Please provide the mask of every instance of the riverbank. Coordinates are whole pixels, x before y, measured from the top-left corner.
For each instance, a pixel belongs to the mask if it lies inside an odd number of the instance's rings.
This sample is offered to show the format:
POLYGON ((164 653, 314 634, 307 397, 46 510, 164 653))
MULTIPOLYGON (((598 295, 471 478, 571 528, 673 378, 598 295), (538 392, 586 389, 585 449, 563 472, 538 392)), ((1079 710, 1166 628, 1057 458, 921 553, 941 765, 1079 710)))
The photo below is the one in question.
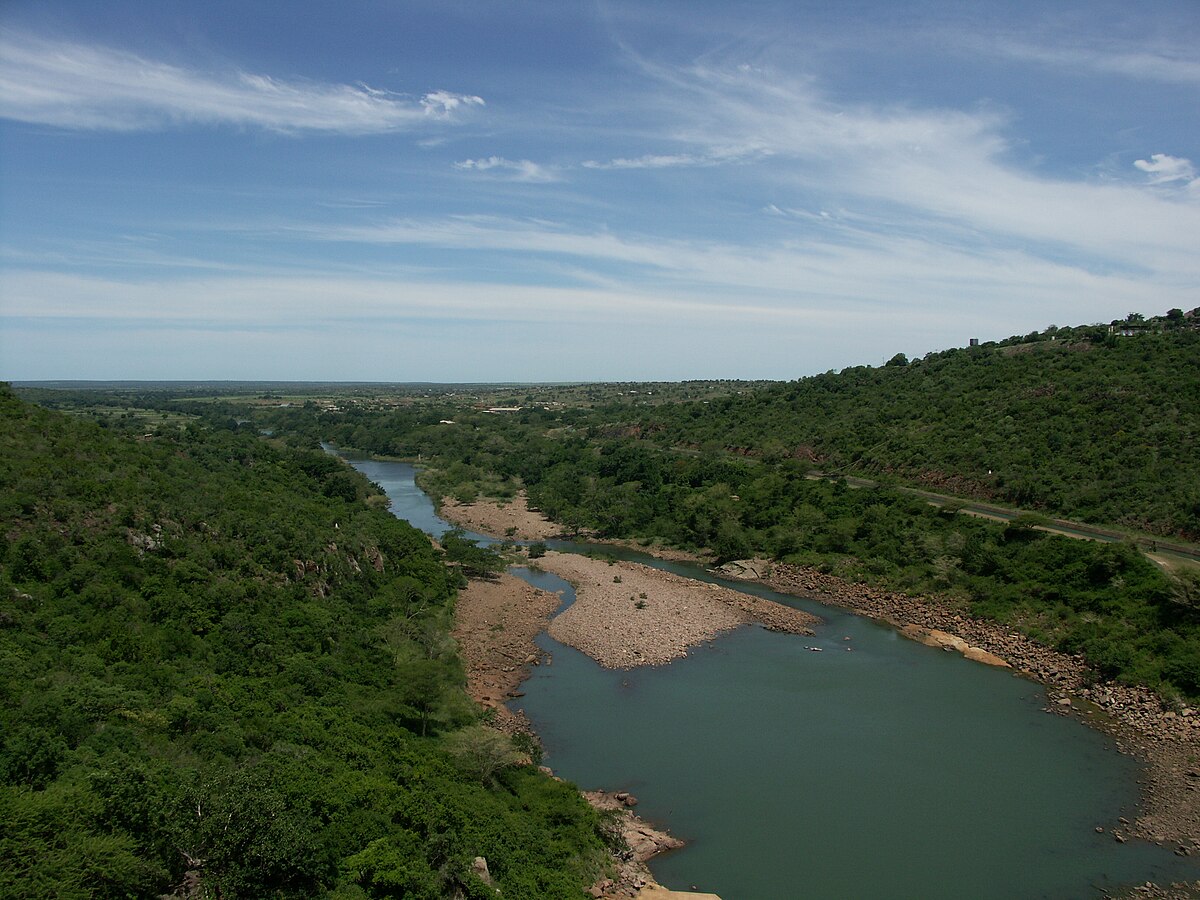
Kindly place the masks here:
POLYGON ((455 609, 455 623, 451 634, 457 642, 466 670, 468 695, 477 703, 493 712, 492 726, 505 733, 531 733, 532 729, 522 713, 510 710, 505 702, 512 698, 532 666, 541 664, 541 651, 533 641, 546 627, 561 602, 559 595, 535 588, 515 576, 505 573, 493 580, 472 580, 459 594, 455 609))
POLYGON ((929 635, 936 631, 959 638, 963 643, 1001 659, 1021 674, 1046 685, 1050 702, 1046 712, 1074 716, 1115 736, 1120 751, 1138 757, 1145 764, 1142 811, 1134 822, 1097 823, 1120 841, 1133 836, 1174 848, 1181 855, 1200 855, 1200 709, 1165 709, 1158 695, 1146 688, 1097 681, 1080 655, 1068 655, 1038 644, 1016 630, 989 620, 976 619, 935 598, 918 598, 852 583, 814 569, 777 563, 764 564, 747 561, 725 569, 726 574, 753 580, 784 593, 791 593, 887 622, 907 636, 929 643, 929 635))
MULTIPOLYGON (((748 561, 725 568, 724 574, 753 580, 780 592, 796 595, 887 622, 909 637, 955 649, 957 644, 930 637, 933 631, 942 632, 987 655, 981 662, 1005 662, 1021 674, 1045 685, 1049 696, 1048 713, 1074 716, 1113 735, 1120 751, 1141 760, 1145 767, 1141 811, 1134 822, 1097 823, 1119 841, 1135 837, 1172 847, 1182 855, 1200 855, 1200 708, 1167 709, 1153 690, 1110 682, 1099 682, 1080 656, 1065 654, 1036 643, 1015 629, 989 620, 976 619, 936 598, 911 596, 852 583, 810 568, 748 561)), ((637 615, 648 611, 651 590, 625 583, 625 569, 598 575, 605 562, 590 559, 587 570, 571 574, 556 573, 588 589, 606 588, 610 613, 600 602, 579 621, 567 620, 550 634, 591 654, 585 643, 616 666, 648 664, 624 653, 622 642, 638 629, 637 615), (639 610, 635 603, 644 590, 648 607, 639 610), (622 582, 611 582, 619 574, 622 582)), ((541 518, 544 537, 561 529, 526 508, 478 501, 476 506, 486 506, 488 527, 475 530, 500 535, 530 514, 541 518)), ((671 642, 664 639, 635 647, 644 658, 660 658, 671 642)), ((665 606, 678 614, 671 617, 683 621, 693 610, 665 606)), ((684 654, 679 651, 661 661, 684 654)), ((693 633, 687 627, 678 634, 693 633)))
POLYGON ((533 541, 543 540, 561 535, 564 529, 537 511, 529 508, 526 496, 522 490, 510 501, 480 498, 470 503, 464 503, 452 498, 444 498, 438 511, 442 518, 460 527, 501 540, 508 538, 533 541))
POLYGON ((617 855, 615 861, 615 878, 601 880, 590 888, 591 896, 608 900, 633 900, 646 893, 665 890, 652 875, 646 863, 657 854, 682 847, 685 843, 644 821, 632 811, 638 800, 628 792, 582 791, 584 798, 596 809, 613 817, 628 851, 617 855))
MULTIPOLYGON (((531 724, 521 712, 513 712, 504 702, 519 695, 519 685, 527 678, 532 667, 545 661, 534 640, 546 627, 563 599, 557 594, 535 588, 515 576, 506 573, 493 580, 472 580, 460 593, 456 604, 453 634, 467 670, 467 691, 474 701, 494 713, 490 725, 507 734, 534 734, 531 724)), ((613 854, 613 878, 603 878, 590 888, 590 896, 607 900, 634 900, 643 889, 661 889, 647 867, 648 859, 661 852, 682 847, 683 843, 637 816, 632 810, 638 801, 625 792, 580 791, 594 808, 610 814, 629 852, 613 854)))

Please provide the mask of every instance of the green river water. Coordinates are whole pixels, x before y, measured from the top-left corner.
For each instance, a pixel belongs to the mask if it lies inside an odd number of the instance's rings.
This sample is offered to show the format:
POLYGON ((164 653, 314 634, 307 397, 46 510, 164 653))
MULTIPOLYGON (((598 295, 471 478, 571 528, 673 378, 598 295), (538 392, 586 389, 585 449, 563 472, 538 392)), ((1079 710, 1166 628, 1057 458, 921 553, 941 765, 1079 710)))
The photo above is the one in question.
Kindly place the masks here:
MULTIPOLYGON (((583 787, 633 791, 641 814, 689 843, 652 863, 654 874, 669 888, 713 891, 726 899, 789 898, 1097 898, 1124 885, 1200 878, 1200 866, 1149 843, 1116 843, 1110 833, 1119 816, 1135 816, 1138 764, 1116 752, 1111 738, 1070 718, 1047 713, 1045 691, 1034 682, 902 639, 894 630, 816 603, 735 582, 734 586, 809 610, 827 620, 814 638, 781 635, 750 626, 732 632, 667 666, 626 671, 604 670, 587 657, 542 635, 553 664, 534 669, 519 703, 543 737, 547 766, 583 787)), ((436 535, 446 530, 405 464, 357 459, 352 463, 389 493, 395 514, 436 535)), ((520 577, 574 599, 570 586, 553 575, 516 569, 520 577)), ((619 554, 707 581, 716 580, 699 567, 659 562, 625 551, 619 554)))

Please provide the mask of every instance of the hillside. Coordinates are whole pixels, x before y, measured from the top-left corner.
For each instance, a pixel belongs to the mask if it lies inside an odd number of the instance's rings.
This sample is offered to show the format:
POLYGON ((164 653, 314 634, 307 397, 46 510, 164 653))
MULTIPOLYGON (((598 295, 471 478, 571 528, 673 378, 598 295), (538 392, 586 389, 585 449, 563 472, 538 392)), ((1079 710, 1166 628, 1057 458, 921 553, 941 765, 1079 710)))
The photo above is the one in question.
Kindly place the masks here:
POLYGON ((495 896, 469 869, 474 856, 484 856, 506 896, 579 897, 605 859, 596 816, 571 787, 547 779, 530 766, 504 768, 495 779, 480 777, 467 751, 484 750, 510 761, 516 751, 480 736, 448 627, 457 581, 422 534, 366 500, 375 490, 345 465, 318 452, 275 449, 254 435, 192 427, 124 432, 27 406, 0 386, 0 684, 0 897, 154 897, 188 884, 225 898, 495 896))
POLYGON ((1164 572, 1129 542, 1103 544, 1046 534, 1027 516, 1007 524, 989 522, 893 489, 887 481, 931 484, 960 495, 1005 500, 1063 515, 1189 537, 1198 531, 1200 476, 1194 465, 1200 428, 1200 333, 1183 326, 1157 332, 1148 329, 1124 338, 1101 328, 1062 329, 874 368, 856 368, 698 402, 544 408, 536 403, 504 416, 447 401, 385 409, 348 401, 328 406, 181 405, 181 413, 246 419, 300 447, 324 440, 374 453, 423 460, 422 483, 432 493, 468 502, 477 496, 512 497, 522 487, 534 505, 567 530, 682 548, 725 561, 759 555, 918 596, 935 596, 974 616, 1012 624, 1047 646, 1084 654, 1097 676, 1147 685, 1169 697, 1200 697, 1200 595, 1194 571, 1164 572), (807 477, 813 469, 870 475, 882 483, 864 490, 807 477))
POLYGON ((800 458, 823 470, 888 477, 972 498, 1005 502, 1095 524, 1109 524, 1192 540, 1200 535, 1200 357, 1200 329, 1141 333, 1123 337, 1085 329, 1061 329, 993 345, 947 351, 909 362, 900 357, 882 368, 854 367, 711 402, 654 408, 636 421, 637 432, 662 445, 717 446, 761 459, 800 458))

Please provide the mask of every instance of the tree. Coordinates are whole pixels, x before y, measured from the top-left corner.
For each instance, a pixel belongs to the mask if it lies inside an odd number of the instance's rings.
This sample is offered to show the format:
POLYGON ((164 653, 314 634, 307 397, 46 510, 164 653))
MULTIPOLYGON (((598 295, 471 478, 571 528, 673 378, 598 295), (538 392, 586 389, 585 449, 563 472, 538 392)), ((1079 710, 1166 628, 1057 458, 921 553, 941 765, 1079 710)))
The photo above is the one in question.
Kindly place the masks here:
POLYGON ((464 530, 459 527, 445 533, 441 540, 448 561, 458 564, 466 575, 477 577, 490 577, 498 574, 506 568, 505 560, 496 552, 486 547, 480 547, 476 541, 466 538, 464 530))
POLYGON ((497 774, 504 769, 516 764, 522 759, 509 737, 485 726, 475 724, 450 735, 447 741, 447 748, 461 772, 487 787, 493 785, 497 774))

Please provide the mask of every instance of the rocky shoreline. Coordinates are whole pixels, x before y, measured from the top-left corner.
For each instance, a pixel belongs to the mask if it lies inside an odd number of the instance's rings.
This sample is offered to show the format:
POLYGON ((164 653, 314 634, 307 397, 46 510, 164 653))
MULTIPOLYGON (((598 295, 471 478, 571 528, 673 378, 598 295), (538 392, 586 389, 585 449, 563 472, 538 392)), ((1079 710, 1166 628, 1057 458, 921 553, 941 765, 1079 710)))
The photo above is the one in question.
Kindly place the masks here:
MULTIPOLYGON (((520 696, 519 687, 533 667, 546 661, 533 639, 545 629, 563 599, 558 595, 531 586, 517 577, 506 573, 494 579, 474 580, 460 591, 455 610, 455 626, 452 632, 467 670, 467 691, 474 701, 492 712, 491 727, 508 734, 535 734, 531 724, 523 714, 509 709, 505 701, 520 696)), ((614 877, 600 880, 590 888, 591 896, 608 900, 632 900, 645 888, 660 888, 645 864, 654 854, 683 846, 681 842, 632 813, 637 800, 625 792, 581 791, 590 804, 602 811, 611 811, 627 850, 613 855, 614 877)), ((550 769, 542 767, 546 774, 555 777, 550 769)))
MULTIPOLYGON (((1103 824, 1119 842, 1133 836, 1174 848, 1179 855, 1200 854, 1200 709, 1166 709, 1158 695, 1146 688, 1098 681, 1079 655, 1068 655, 1040 645, 1014 629, 988 620, 975 619, 936 598, 917 598, 846 581, 810 568, 758 561, 744 561, 724 570, 727 574, 756 581, 781 592, 801 596, 890 623, 907 636, 926 642, 935 631, 958 639, 969 648, 977 648, 1046 686, 1050 701, 1047 712, 1074 716, 1113 735, 1121 752, 1135 756, 1145 764, 1142 807, 1136 821, 1103 824)), ((947 649, 963 649, 934 638, 934 643, 947 649)))
MULTIPOLYGON (((1014 628, 973 617, 935 597, 916 597, 849 582, 812 568, 749 559, 725 566, 721 574, 755 581, 780 592, 800 596, 889 623, 908 637, 994 665, 1005 665, 1045 686, 1049 697, 1046 713, 1073 716, 1114 736, 1119 750, 1143 762, 1142 800, 1136 820, 1097 824, 1120 842, 1136 837, 1169 847, 1182 856, 1200 855, 1200 709, 1165 707, 1160 697, 1148 688, 1099 681, 1080 656, 1065 654, 1034 642, 1014 628)), ((490 504, 490 512, 473 523, 480 532, 501 535, 514 524, 503 515, 520 512, 522 527, 528 515, 540 519, 541 524, 528 530, 532 539, 559 534, 560 528, 528 509, 490 504)), ((1179 886, 1183 892, 1149 885, 1137 889, 1134 895, 1159 897, 1196 896, 1197 886, 1179 886)), ((611 635, 596 642, 613 647, 595 651, 621 666, 655 663, 629 661, 611 635)), ((623 597, 630 598, 623 569, 618 586, 623 597)), ((672 551, 670 558, 703 561, 690 555, 672 551)), ((678 648, 662 662, 685 654, 687 647, 678 648)), ((636 608, 639 590, 633 590, 633 612, 646 612, 636 608)), ((593 618, 592 627, 604 632, 604 622, 593 618)), ((457 510, 443 510, 451 521, 457 510)))
POLYGON ((607 900, 631 900, 638 897, 644 889, 660 887, 647 867, 648 860, 660 853, 683 847, 684 843, 665 832, 652 826, 633 812, 638 799, 628 792, 582 791, 584 797, 596 810, 613 815, 626 850, 616 856, 616 877, 603 879, 589 889, 590 896, 607 900))
POLYGON ((493 499, 479 499, 468 504, 451 498, 443 498, 438 513, 447 521, 480 534, 485 534, 500 540, 507 538, 519 540, 543 540, 561 535, 563 528, 551 521, 535 510, 530 509, 524 492, 520 492, 510 501, 504 502, 493 499))
POLYGON ((607 668, 625 669, 648 665, 662 665, 687 655, 689 650, 730 630, 756 621, 773 630, 799 634, 812 634, 812 626, 820 623, 816 616, 783 605, 632 562, 600 560, 574 554, 551 552, 537 562, 543 568, 560 576, 575 586, 576 602, 550 622, 549 633, 557 640, 581 650, 607 668))
POLYGON ((559 595, 535 588, 515 576, 505 573, 492 580, 472 580, 459 594, 455 609, 455 624, 452 632, 466 669, 468 694, 477 703, 492 712, 491 726, 505 733, 532 733, 532 728, 523 713, 513 711, 505 703, 513 697, 533 666, 541 663, 541 651, 533 641, 546 627, 550 619, 561 603, 559 595))

